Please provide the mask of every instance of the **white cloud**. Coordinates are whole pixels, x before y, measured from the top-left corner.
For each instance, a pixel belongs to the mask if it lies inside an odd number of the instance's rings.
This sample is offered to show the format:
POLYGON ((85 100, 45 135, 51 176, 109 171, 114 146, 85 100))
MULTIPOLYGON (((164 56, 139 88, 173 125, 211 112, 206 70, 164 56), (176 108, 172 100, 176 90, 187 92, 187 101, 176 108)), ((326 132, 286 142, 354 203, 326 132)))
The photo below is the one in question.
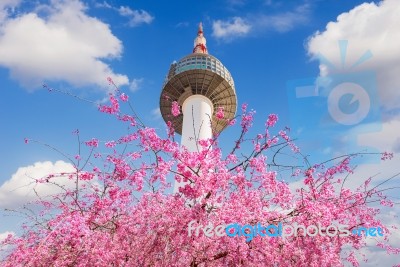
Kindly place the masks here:
POLYGON ((251 27, 251 25, 243 19, 239 17, 235 17, 226 21, 218 20, 214 21, 212 27, 214 32, 211 34, 217 38, 228 40, 247 35, 250 31, 251 27))
POLYGON ((143 81, 143 78, 136 78, 132 80, 129 86, 130 91, 134 92, 138 90, 139 90, 140 87, 143 81))
POLYGON ((103 1, 103 3, 96 2, 95 5, 95 7, 100 8, 106 8, 111 9, 112 7, 107 1, 103 1))
POLYGON ((20 4, 21 0, 1 0, 0 3, 0 24, 8 17, 10 12, 11 12, 20 4))
POLYGON ((272 14, 260 13, 262 12, 249 14, 244 17, 235 17, 225 20, 217 20, 213 22, 213 36, 226 41, 230 41, 236 38, 246 36, 253 32, 258 32, 273 31, 282 33, 287 32, 301 25, 307 24, 309 21, 311 5, 307 3, 300 5, 289 11, 272 14))
MULTIPOLYGON (((10 246, 9 245, 3 246, 0 245, 1 250, 0 251, 0 259, 4 259, 4 257, 8 255, 8 248, 10 248, 10 246)), ((9 235, 15 236, 15 232, 10 231, 7 231, 0 233, 0 243, 6 239, 9 235)))
POLYGON ((9 235, 15 235, 15 234, 14 232, 6 231, 7 232, 0 233, 0 244, 1 242, 1 241, 5 240, 8 236, 9 235))
POLYGON ((119 14, 122 16, 128 17, 129 19, 129 24, 132 28, 141 24, 149 24, 153 21, 154 17, 150 15, 147 11, 143 10, 133 10, 129 7, 124 6, 120 6, 118 10, 119 14))
POLYGON ((156 108, 151 111, 152 117, 153 115, 153 119, 160 119, 162 117, 161 112, 159 107, 156 108))
POLYGON ((308 23, 309 19, 310 12, 310 8, 309 4, 305 4, 295 8, 294 10, 278 14, 272 15, 263 15, 257 16, 256 21, 253 23, 256 25, 262 30, 272 30, 283 33, 283 32, 287 32, 291 30, 297 26, 302 25, 308 23))
MULTIPOLYGON (((381 150, 381 151, 400 152, 397 147, 398 146, 399 136, 400 122, 400 118, 384 122, 381 126, 382 128, 380 131, 365 133, 358 135, 358 143, 363 146, 373 146, 381 150)), ((355 130, 356 132, 360 132, 356 129, 355 130)), ((372 128, 373 126, 369 127, 372 128)), ((400 165, 399 168, 400 171, 400 165)), ((367 127, 368 129, 368 124, 367 127)))
POLYGON ((54 0, 51 6, 41 6, 42 11, 47 11, 46 16, 40 16, 34 12, 26 13, 16 17, 7 19, 0 27, 0 65, 9 69, 12 77, 17 80, 25 87, 31 89, 41 86, 44 81, 65 81, 75 86, 96 85, 107 88, 106 78, 110 76, 118 85, 125 85, 129 83, 127 76, 115 73, 102 59, 120 58, 122 51, 122 42, 113 35, 108 25, 93 17, 88 16, 85 12, 85 7, 79 0, 66 1, 54 0))
MULTIPOLYGON (((383 121, 378 123, 382 125, 382 129, 374 132, 363 132, 363 129, 376 129, 375 125, 360 125, 342 135, 345 136, 357 134, 357 141, 360 146, 374 147, 381 152, 385 151, 396 152, 395 156, 392 160, 374 164, 363 164, 358 166, 357 173, 358 179, 349 180, 349 186, 353 187, 360 184, 365 178, 378 174, 374 183, 376 184, 400 172, 399 160, 400 154, 399 140, 400 118, 399 114, 400 106, 400 96, 399 92, 400 86, 400 56, 399 52, 400 42, 400 32, 395 25, 400 25, 400 6, 398 0, 388 0, 377 3, 364 3, 347 12, 340 14, 335 22, 329 22, 323 32, 317 32, 309 39, 307 48, 310 55, 317 58, 320 53, 333 64, 328 64, 320 58, 320 76, 326 76, 337 73, 355 73, 369 70, 375 72, 377 80, 377 88, 380 98, 380 104, 383 121), (346 56, 341 57, 338 40, 348 40, 346 56), (351 68, 369 49, 373 56, 355 67, 351 68), (342 67, 342 58, 346 59, 342 67)), ((398 195, 399 189, 387 191, 391 195, 398 195)), ((400 177, 397 177, 391 184, 398 183, 400 177)))
MULTIPOLYGON (((13 174, 11 178, 0 186, 0 207, 5 208, 10 208, 17 207, 27 202, 37 200, 36 192, 41 197, 45 197, 52 194, 61 192, 62 189, 50 183, 35 183, 36 179, 40 179, 45 177, 50 174, 71 173, 75 170, 71 164, 62 161, 58 161, 54 163, 47 161, 45 162, 37 162, 32 165, 21 167, 13 174)), ((64 177, 54 177, 50 180, 66 188, 71 188, 75 186, 74 181, 64 177)))
MULTIPOLYGON (((394 158, 391 160, 380 161, 381 155, 364 155, 351 161, 352 166, 358 165, 357 166, 354 174, 349 176, 346 182, 346 186, 354 190, 366 180, 373 176, 371 184, 376 185, 382 182, 400 172, 399 160, 400 158, 400 151, 396 150, 396 146, 399 138, 398 131, 400 128, 400 119, 397 120, 393 120, 382 123, 381 129, 380 131, 360 133, 360 127, 370 128, 377 128, 377 125, 363 125, 354 128, 350 131, 344 134, 344 138, 357 135, 356 138, 357 145, 361 147, 374 148, 376 151, 349 151, 348 146, 345 140, 340 146, 324 148, 328 151, 334 149, 334 156, 338 156, 345 155, 349 153, 364 152, 368 153, 373 152, 381 153, 384 152, 394 152, 394 158)), ((294 190, 304 185, 302 181, 297 181, 290 184, 290 188, 294 190)), ((388 191, 387 193, 392 194, 400 191, 397 188, 396 190, 388 191)), ((391 183, 400 181, 400 176, 393 179, 391 183)))
POLYGON ((245 5, 246 1, 247 0, 227 0, 228 5, 235 6, 241 6, 245 5))
POLYGON ((138 26, 142 24, 150 24, 154 19, 154 17, 150 15, 147 11, 143 10, 134 10, 127 6, 121 6, 118 8, 111 5, 107 2, 103 0, 103 3, 97 3, 96 2, 95 7, 100 8, 106 8, 111 9, 119 13, 119 15, 120 15, 129 19, 129 26, 134 27, 138 26))
POLYGON ((181 22, 180 22, 175 25, 176 28, 187 27, 189 26, 189 22, 185 21, 181 22))
MULTIPOLYGON (((348 48, 345 67, 347 69, 361 57, 365 51, 370 50, 373 56, 352 71, 367 70, 375 71, 377 78, 377 84, 379 92, 381 104, 385 111, 397 109, 400 109, 400 74, 400 55, 399 51, 400 43, 400 31, 397 29, 400 24, 400 6, 398 0, 385 0, 377 4, 373 2, 369 3, 364 3, 354 8, 348 12, 343 13, 338 16, 336 21, 328 23, 324 31, 315 33, 308 42, 308 51, 311 56, 316 56, 319 52, 327 58, 336 66, 341 66, 341 60, 338 47, 338 40, 348 40, 348 48)), ((335 71, 325 64, 320 63, 321 75, 329 75, 335 71)))
MULTIPOLYGON (((399 160, 400 156, 399 151, 396 151, 396 146, 398 138, 398 129, 400 129, 400 120, 393 120, 382 123, 382 131, 366 133, 358 135, 357 142, 360 146, 367 146, 375 148, 380 152, 394 152, 394 159, 383 161, 371 164, 362 164, 357 167, 357 176, 361 178, 351 182, 353 186, 357 186, 366 179, 372 176, 377 175, 373 180, 375 185, 387 179, 400 172, 399 160)), ((400 176, 397 176, 391 183, 400 181, 400 176)), ((386 192, 392 194, 400 191, 397 189, 386 192)), ((356 127, 353 131, 359 132, 356 127)))
POLYGON ((265 0, 264 3, 265 5, 270 6, 274 4, 272 0, 265 0))

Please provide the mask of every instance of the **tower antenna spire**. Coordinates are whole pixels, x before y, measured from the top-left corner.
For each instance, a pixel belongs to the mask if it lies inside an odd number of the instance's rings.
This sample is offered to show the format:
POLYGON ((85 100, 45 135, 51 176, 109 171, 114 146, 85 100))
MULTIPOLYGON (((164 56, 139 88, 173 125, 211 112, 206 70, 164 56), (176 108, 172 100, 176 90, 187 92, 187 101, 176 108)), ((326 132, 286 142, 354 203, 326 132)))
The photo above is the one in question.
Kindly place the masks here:
POLYGON ((194 41, 194 44, 193 53, 197 53, 208 54, 207 48, 206 45, 206 39, 203 34, 203 29, 202 22, 200 22, 198 27, 198 31, 197 36, 194 41))

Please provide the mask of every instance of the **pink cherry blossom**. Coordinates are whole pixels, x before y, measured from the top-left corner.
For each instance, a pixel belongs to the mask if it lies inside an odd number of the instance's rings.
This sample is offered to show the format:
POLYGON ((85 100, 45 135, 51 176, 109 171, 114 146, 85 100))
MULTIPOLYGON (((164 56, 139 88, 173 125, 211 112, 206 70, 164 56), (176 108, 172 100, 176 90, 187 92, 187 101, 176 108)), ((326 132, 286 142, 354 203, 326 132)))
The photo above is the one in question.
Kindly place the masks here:
POLYGON ((172 104, 171 110, 172 114, 175 118, 177 116, 181 113, 180 111, 180 107, 177 101, 173 101, 172 104))
POLYGON ((268 119, 266 123, 266 126, 271 127, 273 127, 276 123, 278 119, 277 115, 275 114, 270 114, 268 117, 268 119))
POLYGON ((119 103, 117 98, 112 94, 109 95, 109 99, 111 103, 111 105, 110 106, 106 105, 99 105, 99 108, 98 108, 100 112, 111 114, 118 114, 119 112, 119 103))
POLYGON ((107 77, 107 80, 110 85, 114 83, 111 77, 107 77))
POLYGON ((216 117, 219 119, 223 119, 224 117, 224 108, 222 107, 218 107, 216 114, 216 117))
MULTIPOLYGON (((238 137, 231 142, 233 149, 226 151, 227 140, 210 139, 197 141, 200 149, 193 153, 182 147, 174 140, 174 128, 172 122, 167 123, 167 134, 143 125, 135 114, 124 114, 120 111, 119 100, 111 94, 109 103, 100 107, 101 112, 112 114, 118 123, 128 123, 129 130, 105 143, 107 149, 98 146, 98 138, 89 139, 74 158, 80 162, 81 155, 90 155, 84 166, 77 164, 71 173, 53 173, 35 180, 34 184, 49 183, 59 184, 60 191, 45 199, 38 199, 33 210, 29 209, 27 221, 22 227, 20 235, 8 235, 0 244, 0 252, 6 255, 0 266, 237 266, 330 266, 359 265, 360 249, 374 244, 388 253, 399 254, 400 249, 389 245, 389 236, 397 230, 389 225, 384 225, 378 216, 381 208, 390 209, 395 205, 385 191, 375 185, 372 177, 354 177, 354 168, 351 164, 352 157, 347 156, 322 164, 311 164, 303 166, 288 166, 288 159, 299 156, 288 129, 275 130, 277 118, 275 114, 269 115, 263 133, 254 133, 251 128, 254 122, 255 110, 247 110, 247 104, 242 104, 242 114, 238 114, 238 137), (233 237, 227 235, 208 237, 202 231, 189 237, 189 224, 193 221, 198 225, 219 225, 233 223, 255 227, 259 222, 264 225, 297 224, 307 226, 317 223, 326 228, 333 222, 348 225, 351 229, 361 226, 379 227, 384 230, 384 237, 369 238, 361 235, 339 236, 319 235, 313 236, 263 237, 259 235, 248 241, 244 235, 233 237), (74 185, 68 188, 58 180, 61 175, 74 185), (175 181, 185 182, 174 194, 172 188, 175 181), (352 189, 347 182, 352 179, 353 184, 359 182, 359 188, 352 189), (279 162, 281 155, 290 156, 279 162)), ((181 114, 178 102, 173 102, 171 111, 174 116, 181 114)), ((217 111, 216 118, 224 118, 222 109, 217 111)), ((391 159, 390 153, 383 153, 382 158, 387 160, 391 159)), ((128 104, 120 97, 121 105, 128 104)))
POLYGON ((98 143, 99 143, 98 139, 94 138, 93 138, 90 140, 85 142, 85 144, 89 147, 98 147, 98 143))
POLYGON ((106 147, 111 148, 115 147, 116 146, 116 142, 114 141, 108 141, 110 142, 106 142, 105 145, 106 147))
POLYGON ((125 94, 125 93, 121 93, 123 94, 119 94, 121 95, 119 96, 121 100, 121 101, 126 102, 127 102, 129 98, 128 95, 125 94))
POLYGON ((381 156, 381 159, 384 160, 390 160, 394 157, 393 153, 387 152, 383 152, 381 156))

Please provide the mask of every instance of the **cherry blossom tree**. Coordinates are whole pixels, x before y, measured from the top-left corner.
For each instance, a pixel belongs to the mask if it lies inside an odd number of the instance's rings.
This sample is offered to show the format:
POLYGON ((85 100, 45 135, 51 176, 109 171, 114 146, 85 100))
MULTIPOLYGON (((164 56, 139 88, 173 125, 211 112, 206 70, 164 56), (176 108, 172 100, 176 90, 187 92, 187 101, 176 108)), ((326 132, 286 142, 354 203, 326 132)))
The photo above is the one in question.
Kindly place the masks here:
MULTIPOLYGON (((189 152, 175 141, 172 122, 168 124, 166 137, 162 137, 152 128, 146 127, 133 112, 126 114, 121 111, 120 105, 125 104, 129 105, 128 96, 117 89, 109 98, 110 104, 99 106, 99 111, 109 114, 129 126, 130 132, 114 140, 100 141, 95 138, 79 143, 85 147, 90 156, 84 158, 80 154, 69 160, 74 164, 75 172, 53 174, 37 179, 36 183, 57 183, 58 177, 66 177, 76 183, 73 189, 62 187, 63 193, 53 195, 51 199, 39 199, 37 203, 42 207, 39 213, 29 215, 22 235, 16 236, 9 235, 2 243, 3 250, 8 253, 1 263, 6 266, 341 266, 347 261, 358 267, 357 251, 366 245, 367 236, 363 235, 339 236, 326 229, 314 236, 298 235, 273 237, 258 235, 249 240, 246 230, 241 236, 207 235, 202 226, 217 226, 232 223, 255 226, 260 223, 264 225, 295 224, 306 226, 319 225, 325 228, 333 223, 347 225, 350 232, 358 227, 380 227, 384 233, 383 237, 375 237, 376 245, 390 253, 399 253, 400 249, 391 247, 388 242, 392 228, 378 220, 379 208, 372 203, 387 207, 393 206, 393 202, 384 195, 386 188, 371 185, 371 178, 366 177, 357 189, 351 189, 347 183, 355 174, 351 161, 357 154, 343 156, 321 164, 310 164, 305 160, 304 166, 278 163, 283 152, 303 157, 289 136, 289 129, 278 131, 274 130, 278 117, 273 113, 266 118, 264 131, 252 137, 251 132, 255 112, 242 105, 241 113, 235 120, 229 121, 229 127, 238 127, 238 137, 229 151, 222 151, 218 136, 210 140, 199 140, 199 151, 189 152), (178 193, 172 194, 173 181, 184 182, 178 193), (199 230, 190 232, 189 224, 199 230), (296 186, 289 185, 296 180, 296 186)), ((179 104, 172 103, 172 114, 177 115, 181 113, 179 104)), ((218 109, 218 119, 224 119, 223 109, 218 109)), ((382 160, 390 159, 391 154, 383 153, 382 160)), ((26 139, 30 143, 35 141, 26 139)))

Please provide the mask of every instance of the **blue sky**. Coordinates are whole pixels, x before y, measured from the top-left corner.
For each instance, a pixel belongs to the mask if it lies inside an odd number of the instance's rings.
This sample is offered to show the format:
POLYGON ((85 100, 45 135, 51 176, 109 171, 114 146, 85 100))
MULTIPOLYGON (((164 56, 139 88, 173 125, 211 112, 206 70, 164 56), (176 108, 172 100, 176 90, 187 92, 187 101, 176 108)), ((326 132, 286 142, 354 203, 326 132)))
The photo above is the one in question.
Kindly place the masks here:
MULTIPOLYGON (((95 101, 102 101, 110 88, 106 80, 109 76, 127 92, 139 115, 148 125, 159 129, 164 134, 164 123, 158 111, 159 97, 163 81, 171 62, 191 53, 198 23, 203 22, 209 53, 220 59, 233 75, 239 104, 246 103, 257 111, 255 129, 261 130, 268 113, 279 114, 281 127, 288 126, 292 128, 292 135, 306 154, 312 154, 315 161, 329 158, 337 154, 361 151, 400 151, 400 93, 400 79, 397 74, 400 70, 400 32, 396 27, 400 24, 398 0, 367 2, 362 1, 316 0, 293 1, 263 0, 256 1, 236 0, 194 1, 63 1, 59 0, 47 1, 1 0, 0 5, 0 119, 0 207, 17 207, 27 198, 29 187, 18 188, 28 181, 23 174, 37 175, 66 166, 55 161, 63 160, 58 153, 39 145, 24 144, 24 137, 40 140, 72 155, 76 154, 78 144, 71 132, 78 128, 84 141, 94 137, 104 140, 114 138, 125 130, 122 126, 97 111, 95 105, 42 89, 43 84, 95 101), (361 85, 369 95, 370 112, 359 122, 346 125, 338 123, 330 117, 327 100, 330 90, 342 82, 347 80, 361 85), (316 87, 320 88, 319 97, 296 98, 294 93, 297 87, 316 87), (369 50, 372 56, 355 67, 350 67, 369 50)), ((397 157, 390 163, 379 164, 374 161, 362 165, 361 174, 369 175, 379 173, 382 179, 399 171, 397 157)), ((353 101, 349 99, 340 99, 339 107, 347 114, 353 113, 365 100, 353 101)), ((8 217, 1 217, 0 233, 15 230, 11 225, 17 219, 8 217)), ((233 132, 229 130, 223 133, 227 140, 233 140, 233 132)))

